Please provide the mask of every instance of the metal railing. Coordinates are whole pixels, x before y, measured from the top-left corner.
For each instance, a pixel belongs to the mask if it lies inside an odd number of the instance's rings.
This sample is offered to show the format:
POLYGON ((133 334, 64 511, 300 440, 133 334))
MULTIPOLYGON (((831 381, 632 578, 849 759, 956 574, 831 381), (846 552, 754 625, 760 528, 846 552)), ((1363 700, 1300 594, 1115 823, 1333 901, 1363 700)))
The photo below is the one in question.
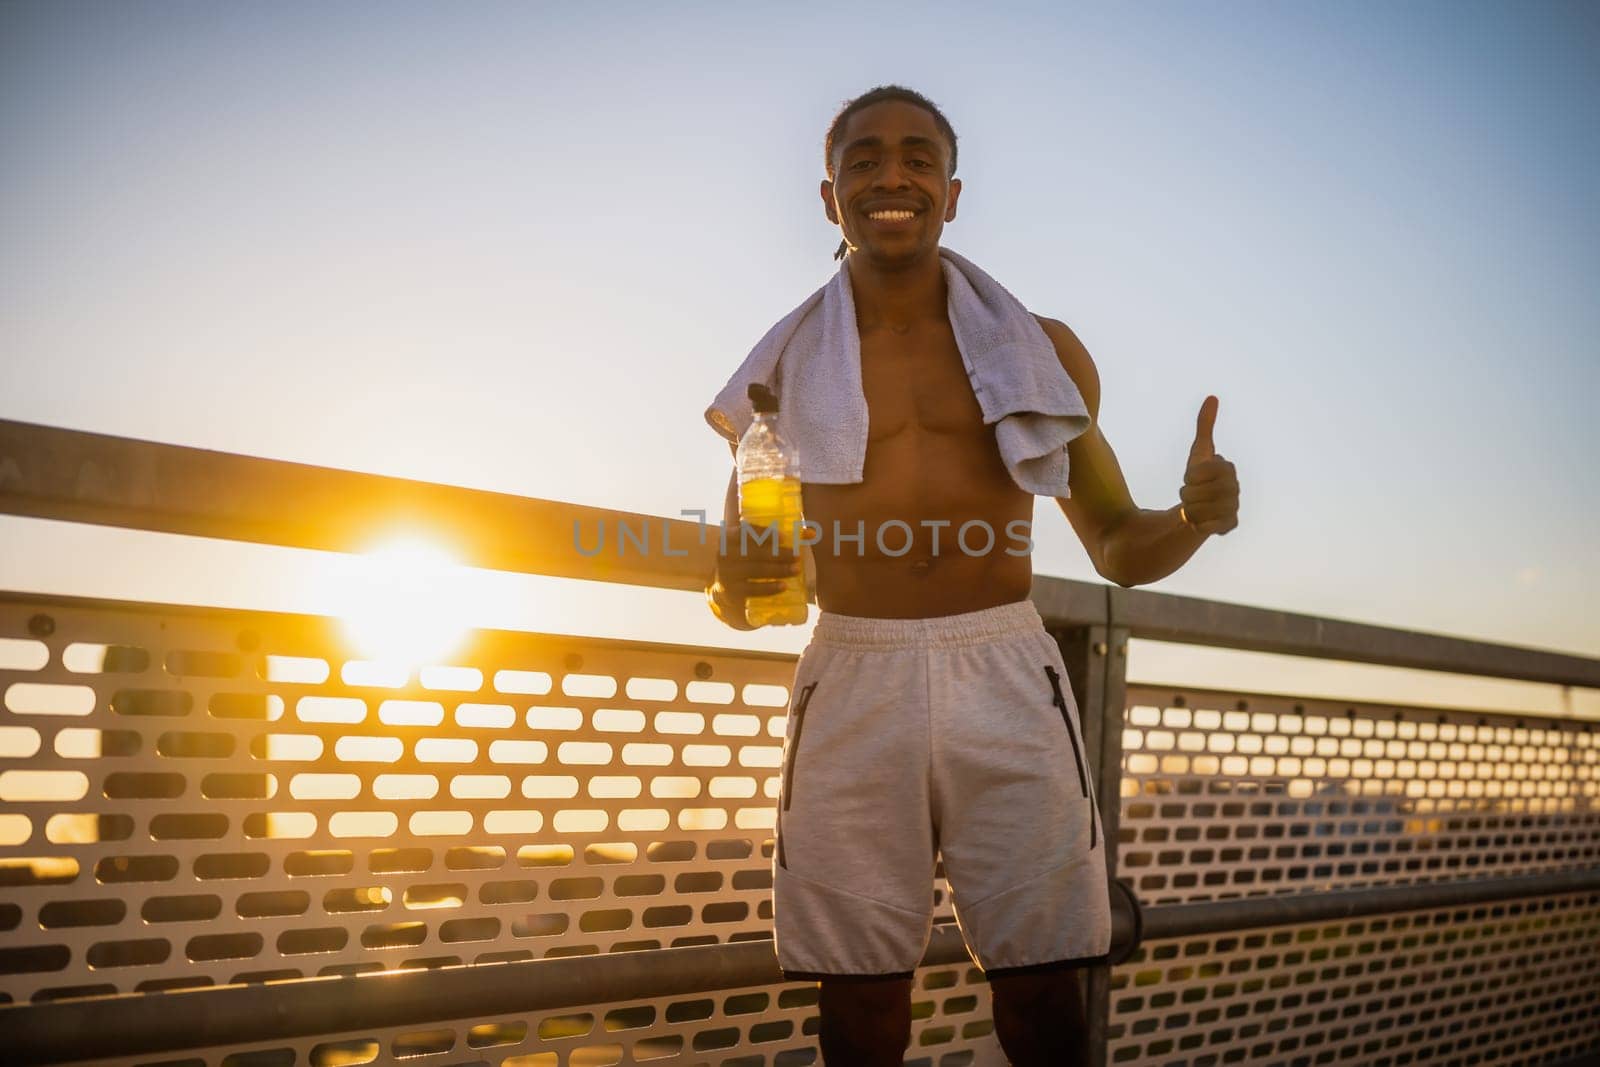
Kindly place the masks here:
MULTIPOLYGON (((401 1056, 506 1063, 815 1063, 815 987, 782 983, 770 945, 770 808, 793 658, 752 652, 488 631, 451 664, 396 680, 348 657, 326 618, 5 593, 0 600, 0 990, 17 1003, 0 1011, 8 1062, 120 1062, 185 1053, 184 1063, 346 1063, 401 1056)), ((1104 1063, 1545 1063, 1600 1047, 1600 733, 1583 721, 1132 685, 1124 676, 1129 637, 1600 688, 1600 660, 1049 578, 1036 579, 1033 597, 1061 647, 1084 723, 1114 879, 1116 963, 1092 974, 1089 1046, 1104 1063)), ((582 557, 571 550, 573 522, 640 521, 643 516, 0 421, 0 513, 348 552, 398 524, 450 540, 472 566, 698 591, 713 563, 693 524, 658 519, 687 554, 582 557)), ((917 979, 911 1063, 999 1063, 984 983, 954 929, 943 871, 935 872, 935 932, 917 979)))

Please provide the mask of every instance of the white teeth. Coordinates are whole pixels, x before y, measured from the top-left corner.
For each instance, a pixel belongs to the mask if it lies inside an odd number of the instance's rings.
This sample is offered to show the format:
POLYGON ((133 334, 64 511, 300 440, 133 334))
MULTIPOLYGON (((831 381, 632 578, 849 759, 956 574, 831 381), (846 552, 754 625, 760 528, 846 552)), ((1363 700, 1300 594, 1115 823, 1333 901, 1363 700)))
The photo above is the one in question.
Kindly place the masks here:
POLYGON ((871 213, 870 212, 869 217, 875 220, 882 221, 905 221, 914 217, 915 213, 910 211, 880 211, 871 213))

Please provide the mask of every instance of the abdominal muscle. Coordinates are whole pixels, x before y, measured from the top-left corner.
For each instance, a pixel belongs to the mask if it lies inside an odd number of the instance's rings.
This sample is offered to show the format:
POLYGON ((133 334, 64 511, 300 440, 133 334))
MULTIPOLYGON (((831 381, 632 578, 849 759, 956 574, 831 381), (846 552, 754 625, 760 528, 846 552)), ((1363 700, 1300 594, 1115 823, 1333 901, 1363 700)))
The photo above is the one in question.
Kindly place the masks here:
POLYGON ((912 420, 887 436, 868 443, 864 481, 853 485, 803 484, 803 511, 820 538, 812 547, 818 608, 831 613, 880 618, 925 618, 966 613, 1028 598, 1033 577, 1028 542, 1033 511, 1033 496, 1016 486, 1000 457, 991 428, 980 423, 933 431, 912 420), (835 539, 834 532, 853 537, 859 530, 862 541, 835 539), (957 540, 962 525, 976 521, 964 537, 957 540))

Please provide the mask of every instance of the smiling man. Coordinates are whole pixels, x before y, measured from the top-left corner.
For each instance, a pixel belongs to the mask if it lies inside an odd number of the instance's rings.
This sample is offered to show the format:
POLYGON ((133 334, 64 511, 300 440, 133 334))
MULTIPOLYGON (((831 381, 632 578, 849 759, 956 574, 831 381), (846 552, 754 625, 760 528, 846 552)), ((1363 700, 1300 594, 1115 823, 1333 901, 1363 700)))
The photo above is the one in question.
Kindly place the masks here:
MULTIPOLYGON (((983 273, 939 246, 944 226, 958 215, 957 136, 932 101, 903 87, 883 86, 847 103, 827 133, 821 198, 827 218, 843 230, 841 274, 762 341, 783 358, 772 366, 760 345, 740 371, 782 386, 780 422, 800 441, 805 518, 822 534, 811 548, 820 618, 797 668, 785 742, 774 859, 775 949, 787 978, 820 981, 821 1047, 829 1066, 900 1064, 910 1035, 910 986, 931 929, 934 859, 941 854, 963 937, 991 984, 998 1039, 1014 1064, 1059 1066, 1083 1061, 1083 968, 1105 962, 1111 935, 1104 844, 1077 713, 1060 654, 1029 599, 1032 577, 1027 531, 1039 485, 1047 483, 1100 575, 1125 587, 1170 575, 1209 537, 1235 527, 1240 496, 1234 467, 1212 447, 1217 398, 1203 402, 1178 504, 1162 511, 1137 508, 1098 421, 1100 385, 1091 356, 1063 323, 1031 315, 983 273), (1021 455, 994 396, 1009 393, 1017 426, 1065 430, 1065 454, 1021 455), (850 437, 858 399, 866 414, 859 441, 850 437)), ((802 570, 801 561, 728 537, 707 595, 715 613, 732 627, 746 630, 744 603, 802 570)), ((706 416, 733 444, 750 416, 733 402, 744 380, 736 374, 706 416)), ((725 527, 737 528, 737 471, 727 491, 725 527)))

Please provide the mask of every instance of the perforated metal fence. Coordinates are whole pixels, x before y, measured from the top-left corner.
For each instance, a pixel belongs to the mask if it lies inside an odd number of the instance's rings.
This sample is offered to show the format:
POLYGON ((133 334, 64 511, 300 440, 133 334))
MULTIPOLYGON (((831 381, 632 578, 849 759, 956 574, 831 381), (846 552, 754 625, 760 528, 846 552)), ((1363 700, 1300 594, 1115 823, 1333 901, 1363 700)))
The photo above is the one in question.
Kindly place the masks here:
POLYGON ((1127 1064, 1252 1064, 1333 1065, 1593 1063, 1600 1018, 1600 968, 1594 947, 1600 943, 1600 894, 1588 892, 1469 907, 1399 912, 1391 916, 1281 926, 1235 933, 1148 941, 1113 975, 1112 1028, 1107 1062, 1127 1064))
POLYGON ((1600 863, 1600 728, 1593 722, 1193 690, 1182 693, 1131 685, 1123 737, 1121 873, 1151 905, 1279 892, 1343 889, 1490 874, 1501 876, 1592 867, 1600 863))
MULTIPOLYGON (((1147 906, 1590 869, 1600 865, 1600 734, 1595 723, 1195 690, 1181 693, 1135 685, 1127 690, 1118 872, 1147 906)), ((1600 895, 1590 893, 1148 942, 1112 974, 1108 1061, 1114 1063, 1494 1064, 1555 1062, 1600 1045, 1600 895)))
MULTIPOLYGON (((0 601, 0 765, 1 992, 16 1002, 770 939, 772 827, 782 761, 792 657, 505 632, 480 632, 454 662, 403 675, 345 655, 337 623, 313 617, 12 597, 0 601)), ((465 1049, 490 1063, 686 1061, 732 1048, 775 1063, 813 1062, 816 986, 807 984, 546 1013, 542 1016, 311 1040, 262 1053, 259 1062, 347 1063, 465 1049)), ((922 970, 912 1042, 942 1064, 970 1063, 993 1050, 986 986, 975 967, 922 970)), ((943 879, 930 887, 938 922, 952 917, 943 879)), ((242 1050, 210 1050, 204 1062, 227 1062, 242 1050)))
MULTIPOLYGON (((313 617, 0 593, 0 1060, 151 1064, 655 1064, 817 1064, 817 986, 774 981, 770 876, 793 658, 755 652, 481 631, 451 661, 400 674, 350 656, 336 622, 313 617)), ((1109 868, 1138 906, 1117 913, 1118 963, 1090 975, 1088 1050, 1095 1063, 1201 1067, 1220 1065, 1577 1064, 1600 1050, 1600 731, 1585 722, 1128 685, 1124 670, 1129 636, 1600 687, 1599 660, 1040 577, 1033 596, 1063 649, 1099 794, 1109 868)), ((711 569, 690 528, 673 534, 689 555, 638 561, 572 558, 571 522, 643 517, 0 421, 0 512, 320 549, 354 551, 369 531, 426 519, 475 565, 691 590, 711 569)), ((935 940, 915 982, 909 1063, 925 1067, 1002 1064, 985 981, 953 936, 947 886, 935 870, 935 940)))

